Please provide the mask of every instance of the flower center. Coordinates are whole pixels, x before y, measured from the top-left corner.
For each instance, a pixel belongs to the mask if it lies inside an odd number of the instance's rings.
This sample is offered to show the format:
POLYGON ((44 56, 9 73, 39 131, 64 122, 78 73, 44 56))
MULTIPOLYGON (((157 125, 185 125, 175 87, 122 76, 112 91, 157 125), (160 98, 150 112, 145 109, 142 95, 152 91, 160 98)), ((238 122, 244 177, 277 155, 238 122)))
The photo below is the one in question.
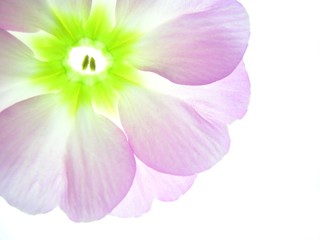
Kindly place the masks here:
POLYGON ((67 14, 59 9, 52 9, 52 17, 53 21, 44 29, 35 33, 24 33, 14 32, 14 35, 26 44, 33 52, 35 58, 34 65, 34 71, 30 77, 30 83, 46 88, 50 92, 56 93, 61 95, 62 103, 67 105, 73 115, 83 106, 89 106, 104 114, 115 115, 117 111, 117 102, 119 98, 119 93, 133 84, 139 84, 139 75, 135 68, 128 62, 128 58, 134 51, 134 45, 142 35, 140 32, 130 31, 125 28, 113 24, 113 20, 107 13, 108 11, 102 2, 92 6, 89 16, 71 12, 67 14))
POLYGON ((74 71, 84 75, 93 75, 98 74, 106 70, 109 64, 108 63, 107 59, 100 50, 96 49, 92 47, 80 46, 82 47, 76 47, 72 48, 69 54, 68 59, 68 63, 74 71))

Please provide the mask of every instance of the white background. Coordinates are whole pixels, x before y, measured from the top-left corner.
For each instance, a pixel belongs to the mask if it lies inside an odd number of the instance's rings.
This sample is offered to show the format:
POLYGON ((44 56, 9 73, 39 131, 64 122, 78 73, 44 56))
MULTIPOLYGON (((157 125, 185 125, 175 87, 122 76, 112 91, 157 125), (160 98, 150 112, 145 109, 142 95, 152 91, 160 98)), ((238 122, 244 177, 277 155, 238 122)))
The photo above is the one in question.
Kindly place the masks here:
POLYGON ((200 175, 191 190, 176 202, 168 203, 155 203, 152 210, 142 217, 135 219, 126 219, 107 217, 101 221, 85 224, 73 223, 58 209, 48 214, 37 216, 29 216, 7 205, 4 200, 0 198, 0 240, 15 240, 30 239, 34 240, 79 239, 101 240, 106 239, 169 239, 261 240, 320 240, 320 77, 320 0, 242 0, 250 15, 252 36, 245 60, 252 84, 252 95, 248 113, 244 119, 233 124, 230 129, 232 144, 229 154, 218 164, 210 170, 200 175))

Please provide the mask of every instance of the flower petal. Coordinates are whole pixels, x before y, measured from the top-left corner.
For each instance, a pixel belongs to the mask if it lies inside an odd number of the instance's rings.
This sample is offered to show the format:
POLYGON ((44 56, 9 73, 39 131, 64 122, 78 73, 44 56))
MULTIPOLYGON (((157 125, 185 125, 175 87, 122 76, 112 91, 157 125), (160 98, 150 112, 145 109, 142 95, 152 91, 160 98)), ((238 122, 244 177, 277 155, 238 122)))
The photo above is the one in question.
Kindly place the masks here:
POLYGON ((247 72, 246 72, 244 63, 242 61, 237 68, 229 76, 217 82, 211 84, 199 86, 188 86, 174 85, 173 93, 183 98, 197 110, 202 116, 208 120, 217 121, 228 124, 234 121, 234 120, 242 118, 246 112, 249 103, 250 93, 250 84, 247 72))
MULTIPOLYGON (((103 9, 106 15, 106 19, 107 21, 111 21, 113 26, 115 25, 115 11, 116 5, 118 0, 107 0, 109 1, 101 0, 92 0, 92 5, 91 10, 93 11, 97 9, 98 8, 103 9)), ((93 17, 92 14, 91 17, 93 17)))
POLYGON ((197 175, 189 176, 177 176, 161 173, 154 170, 148 167, 144 164, 141 161, 137 160, 137 170, 135 178, 132 186, 130 190, 126 196, 120 203, 111 213, 112 215, 122 217, 136 217, 141 215, 150 210, 152 204, 154 199, 158 199, 162 201, 172 201, 177 199, 187 191, 192 185, 197 175))
POLYGON ((36 97, 19 103, 11 107, 0 113, 0 195, 4 197, 10 204, 28 213, 34 214, 47 212, 51 210, 59 204, 60 199, 63 188, 63 169, 62 158, 65 148, 65 144, 70 127, 70 121, 63 109, 57 103, 57 99, 55 95, 45 95, 40 97, 36 97))
POLYGON ((240 62, 247 47, 249 35, 249 28, 248 17, 243 7, 237 2, 233 0, 220 0, 205 11, 187 14, 183 15, 163 24, 147 34, 139 41, 135 47, 135 51, 129 60, 133 65, 142 70, 154 72, 166 78, 175 83, 190 85, 198 85, 207 84, 222 79, 231 73, 240 62))
POLYGON ((135 173, 135 163, 133 155, 125 136, 122 131, 106 118, 96 115, 90 109, 82 108, 76 118, 74 128, 71 133, 68 144, 65 160, 66 179, 67 183, 64 196, 61 203, 61 207, 73 221, 90 221, 99 219, 103 217, 108 213, 123 199, 131 187, 135 173))
POLYGON ((148 72, 140 72, 141 81, 144 86, 151 89, 180 98, 198 111, 201 116, 208 120, 218 121, 225 124, 229 124, 235 120, 243 117, 247 110, 250 97, 250 82, 243 62, 241 62, 233 72, 225 78, 219 81, 210 84, 198 86, 179 85, 175 84, 164 78, 154 73, 148 72))
POLYGON ((91 10, 92 0, 46 0, 47 4, 48 12, 44 17, 47 21, 41 25, 40 29, 44 30, 49 33, 50 33, 59 39, 64 43, 68 43, 71 39, 70 43, 74 43, 83 37, 83 28, 87 21, 91 10))
POLYGON ((16 38, 6 31, 1 29, 0 30, 0 43, 2 47, 0 49, 0 69, 1 73, 0 78, 1 89, 4 85, 2 84, 9 84, 13 81, 7 78, 12 78, 13 76, 21 78, 25 76, 25 77, 29 77, 33 72, 35 61, 32 51, 16 38), (16 70, 19 69, 19 71, 16 70))
POLYGON ((47 1, 49 6, 61 10, 66 13, 71 14, 76 14, 78 17, 86 19, 89 16, 91 8, 92 2, 93 0, 46 0, 47 1))
POLYGON ((25 1, 21 0, 1 0, 0 7, 0 28, 7 30, 26 32, 34 32, 40 30, 47 30, 48 26, 52 25, 55 20, 52 14, 57 14, 57 13, 56 10, 63 11, 58 13, 59 14, 64 13, 75 13, 77 17, 79 17, 82 19, 86 19, 89 15, 91 7, 91 0, 32 0, 25 1))
POLYGON ((47 12, 47 8, 46 1, 40 0, 30 0, 26 1, 22 0, 1 0, 0 5, 0 28, 4 29, 9 30, 28 32, 37 31, 43 23, 45 19, 44 16, 47 12))
POLYGON ((0 112, 6 108, 18 102, 38 95, 47 93, 46 90, 37 86, 33 86, 29 81, 33 73, 36 69, 35 65, 36 61, 33 56, 31 51, 22 43, 6 31, 0 29, 0 45, 5 47, 0 47, 0 93, 1 97, 0 102, 0 112))
POLYGON ((207 121, 198 114, 192 107, 181 101, 172 97, 155 93, 142 88, 132 88, 123 93, 119 102, 119 110, 121 122, 128 137, 130 143, 137 157, 148 166, 158 171, 165 173, 184 176, 196 174, 209 168, 217 162, 228 151, 229 143, 229 139, 226 127, 221 124, 207 121))
POLYGON ((169 0, 152 0, 154 1, 146 0, 117 0, 116 11, 116 17, 117 23, 123 27, 143 30, 145 31, 153 28, 168 20, 183 14, 202 11, 208 7, 216 2, 216 0, 177 0, 173 1, 169 0))
POLYGON ((55 23, 59 22, 58 28, 67 28, 65 33, 69 33, 70 29, 68 29, 69 27, 73 28, 76 27, 71 25, 78 25, 77 21, 80 20, 84 25, 88 17, 89 17, 92 5, 92 0, 46 0, 48 5, 49 13, 47 17, 54 20, 55 23), (71 16, 72 22, 68 23, 65 23, 63 19, 64 19, 66 15, 70 18, 71 16))
POLYGON ((17 103, 30 98, 41 95, 45 94, 48 92, 44 89, 39 87, 33 86, 26 82, 22 82, 14 85, 12 84, 10 87, 6 88, 0 88, 0 97, 1 95, 0 104, 0 113, 5 109, 17 103))

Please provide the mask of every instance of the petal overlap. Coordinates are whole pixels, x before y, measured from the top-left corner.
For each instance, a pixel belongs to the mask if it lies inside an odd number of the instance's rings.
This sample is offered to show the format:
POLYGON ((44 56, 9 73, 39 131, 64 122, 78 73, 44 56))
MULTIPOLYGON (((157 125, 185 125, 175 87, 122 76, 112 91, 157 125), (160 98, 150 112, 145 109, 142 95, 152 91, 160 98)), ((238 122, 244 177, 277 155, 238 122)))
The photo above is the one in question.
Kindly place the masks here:
POLYGON ((60 10, 60 13, 69 14, 71 13, 85 20, 89 16, 91 8, 92 0, 78 0, 80 1, 72 0, 65 1, 61 0, 31 0, 27 1, 19 0, 3 0, 0 4, 0 28, 7 30, 25 32, 35 32, 41 30, 48 30, 52 25, 55 21, 56 14, 57 14, 56 10, 60 10))
POLYGON ((0 112, 10 106, 20 101, 39 95, 44 94, 49 92, 44 89, 30 84, 26 80, 31 78, 35 71, 37 62, 34 58, 31 50, 13 36, 4 30, 0 29, 0 45, 5 47, 0 47, 0 73, 1 71, 0 80, 0 92, 1 96, 0 107, 0 112))
POLYGON ((67 136, 70 129, 71 124, 64 110, 58 103, 57 95, 45 95, 44 96, 32 98, 19 103, 11 107, 0 113, 0 144, 1 148, 0 155, 0 191, 2 196, 12 205, 26 212, 34 214, 47 212, 56 207, 59 203, 63 188, 64 181, 63 176, 63 158, 67 136))
POLYGON ((90 221, 102 218, 114 208, 125 196, 131 187, 135 173, 135 163, 132 151, 122 131, 109 120, 101 116, 94 114, 90 109, 82 109, 77 116, 67 143, 67 149, 65 157, 65 172, 66 188, 61 203, 61 207, 73 221, 90 221))
POLYGON ((250 97, 250 82, 243 62, 241 62, 235 70, 227 77, 217 82, 211 84, 199 86, 186 86, 176 85, 171 89, 171 93, 184 99, 191 105, 205 118, 209 120, 221 122, 225 124, 229 124, 238 119, 241 119, 247 111, 250 97))
POLYGON ((164 77, 177 84, 194 85, 201 85, 211 83, 221 79, 230 74, 237 66, 241 60, 247 47, 249 35, 249 30, 248 17, 243 7, 238 2, 231 0, 219 1, 209 8, 203 11, 183 15, 164 23, 146 34, 135 46, 135 53, 129 60, 133 65, 142 70, 154 72, 164 77))
POLYGON ((150 168, 137 159, 137 170, 134 181, 127 195, 111 213, 112 215, 122 217, 136 217, 140 216, 150 210, 152 205, 153 201, 157 199, 163 201, 173 201, 177 199, 187 191, 191 187, 193 183, 196 178, 196 175, 190 176, 178 176, 161 173, 150 168))
POLYGON ((176 175, 185 176, 192 175, 205 170, 213 166, 228 151, 229 145, 229 137, 226 127, 218 122, 210 122, 203 118, 189 105, 178 99, 168 96, 163 95, 141 88, 137 88, 124 91, 119 104, 119 109, 121 122, 128 137, 129 142, 138 158, 148 166, 160 172, 176 175))
POLYGON ((242 61, 233 72, 222 80, 207 85, 193 86, 175 84, 168 80, 156 74, 149 72, 140 72, 141 76, 143 76, 143 81, 144 85, 153 90, 176 97, 186 102, 194 108, 203 117, 208 120, 212 119, 213 121, 217 121, 224 124, 229 124, 238 119, 241 119, 247 111, 250 98, 250 81, 244 64, 242 61))
POLYGON ((18 81, 22 81, 26 78, 30 77, 34 71, 36 60, 35 61, 32 51, 28 47, 5 30, 0 29, 0 42, 1 46, 6 46, 0 48, 0 69, 1 73, 0 78, 0 87, 3 88, 9 85, 18 81))
POLYGON ((108 214, 123 217, 136 217, 148 212, 155 200, 172 201, 177 199, 191 187, 198 173, 209 169, 227 153, 230 142, 227 125, 245 114, 249 100, 250 84, 242 59, 247 46, 250 33, 247 13, 241 4, 234 0, 1 0, 0 6, 0 195, 11 205, 27 213, 34 214, 45 213, 57 207, 61 208, 72 221, 85 222, 101 219, 108 214))

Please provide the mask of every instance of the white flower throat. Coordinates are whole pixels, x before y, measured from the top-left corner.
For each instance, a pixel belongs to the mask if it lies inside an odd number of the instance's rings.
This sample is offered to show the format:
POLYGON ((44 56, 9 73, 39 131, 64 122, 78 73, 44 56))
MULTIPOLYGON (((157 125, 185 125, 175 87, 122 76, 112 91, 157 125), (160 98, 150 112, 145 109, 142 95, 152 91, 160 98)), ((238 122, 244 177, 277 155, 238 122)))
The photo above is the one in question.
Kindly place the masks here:
POLYGON ((103 53, 99 50, 92 47, 82 46, 78 47, 75 47, 70 51, 68 59, 68 63, 72 68, 75 71, 84 75, 93 75, 98 74, 106 70, 110 63, 107 59, 108 57, 103 55, 103 53))

